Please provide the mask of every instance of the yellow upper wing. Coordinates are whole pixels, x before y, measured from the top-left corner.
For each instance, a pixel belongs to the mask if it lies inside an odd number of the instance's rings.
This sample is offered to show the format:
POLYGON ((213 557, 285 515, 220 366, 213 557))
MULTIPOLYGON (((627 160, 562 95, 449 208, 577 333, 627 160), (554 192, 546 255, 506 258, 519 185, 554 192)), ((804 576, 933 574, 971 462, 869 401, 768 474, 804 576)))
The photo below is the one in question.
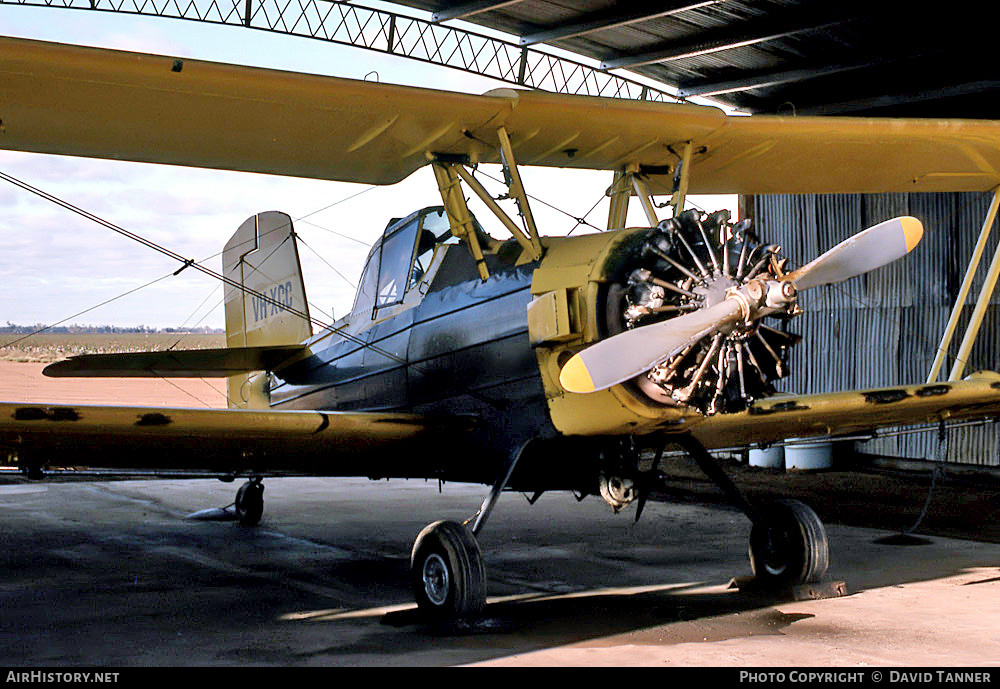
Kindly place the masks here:
MULTIPOLYGON (((506 126, 521 164, 612 170, 630 164, 654 167, 675 166, 683 142, 695 142, 690 192, 786 193, 987 190, 1000 183, 1000 123, 991 121, 753 116, 727 116, 718 109, 692 105, 653 103, 502 89, 480 96, 133 53, 4 38, 0 42, 0 147, 7 149, 174 164, 380 184, 396 183, 427 162, 431 153, 467 155, 474 161, 497 161, 497 127, 506 126)), ((661 169, 653 177, 654 191, 670 190, 673 177, 661 169)))

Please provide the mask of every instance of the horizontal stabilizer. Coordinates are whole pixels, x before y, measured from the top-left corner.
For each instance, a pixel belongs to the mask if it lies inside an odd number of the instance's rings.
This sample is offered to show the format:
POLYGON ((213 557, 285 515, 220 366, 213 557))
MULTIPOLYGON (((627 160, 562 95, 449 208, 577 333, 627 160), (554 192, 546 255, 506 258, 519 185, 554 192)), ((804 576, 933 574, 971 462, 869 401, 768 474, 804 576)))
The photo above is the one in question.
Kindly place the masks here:
POLYGON ((307 350, 304 345, 279 345, 238 348, 228 348, 127 353, 79 355, 47 366, 42 372, 49 377, 225 377, 240 373, 278 369, 286 362, 307 350))

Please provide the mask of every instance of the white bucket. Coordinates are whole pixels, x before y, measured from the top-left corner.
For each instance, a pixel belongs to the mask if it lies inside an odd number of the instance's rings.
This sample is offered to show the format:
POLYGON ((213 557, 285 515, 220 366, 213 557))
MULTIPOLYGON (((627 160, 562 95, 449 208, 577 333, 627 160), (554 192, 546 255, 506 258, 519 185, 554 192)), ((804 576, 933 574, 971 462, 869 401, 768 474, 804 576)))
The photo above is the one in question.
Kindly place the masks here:
POLYGON ((749 466, 776 469, 785 469, 785 455, 783 446, 773 446, 766 449, 750 449, 749 454, 749 466))
POLYGON ((828 469, 832 467, 832 442, 806 442, 798 443, 796 438, 787 441, 794 444, 785 445, 785 464, 786 470, 815 470, 828 469))

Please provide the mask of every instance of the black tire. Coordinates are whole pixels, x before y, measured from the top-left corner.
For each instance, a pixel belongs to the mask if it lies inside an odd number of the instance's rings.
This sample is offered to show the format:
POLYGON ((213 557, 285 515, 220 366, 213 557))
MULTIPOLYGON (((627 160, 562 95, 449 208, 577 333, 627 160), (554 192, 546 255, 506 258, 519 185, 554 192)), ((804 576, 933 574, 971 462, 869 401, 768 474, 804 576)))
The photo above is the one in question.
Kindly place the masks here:
POLYGON ((263 512, 263 494, 264 486, 258 481, 247 481, 238 490, 235 502, 235 510, 240 524, 246 526, 253 526, 259 523, 263 512))
POLYGON ((416 601, 421 614, 432 625, 449 627, 456 624, 473 622, 481 616, 485 607, 486 589, 485 571, 480 548, 473 534, 464 525, 447 521, 439 521, 424 527, 415 541, 411 556, 411 575, 416 601))
POLYGON ((829 546, 824 526, 814 511, 808 505, 796 500, 782 500, 763 506, 758 512, 750 534, 749 553, 753 573, 760 583, 773 586, 794 585, 820 581, 825 575, 829 565, 829 546))

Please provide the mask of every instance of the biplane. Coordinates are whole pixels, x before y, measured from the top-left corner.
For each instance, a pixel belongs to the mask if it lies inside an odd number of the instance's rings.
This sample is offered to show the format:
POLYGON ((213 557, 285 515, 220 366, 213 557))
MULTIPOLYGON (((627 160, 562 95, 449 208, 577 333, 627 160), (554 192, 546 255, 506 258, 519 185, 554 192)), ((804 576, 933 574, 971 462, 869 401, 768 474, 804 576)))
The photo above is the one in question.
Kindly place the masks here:
POLYGON ((799 292, 863 274, 903 257, 916 247, 924 230, 918 218, 896 218, 867 229, 798 267, 755 233, 750 221, 686 208, 686 195, 989 190, 1000 184, 1000 122, 727 115, 713 107, 617 100, 504 89, 473 95, 24 40, 0 41, 0 148, 389 185, 430 166, 440 190, 440 203, 390 221, 368 256, 352 311, 332 324, 312 326, 290 217, 275 210, 256 214, 239 227, 223 251, 227 348, 74 357, 45 369, 52 376, 226 376, 231 409, 176 409, 6 403, 0 405, 0 439, 26 471, 38 473, 51 461, 109 467, 189 468, 248 478, 237 493, 235 510, 243 524, 256 524, 263 511, 263 476, 284 469, 331 476, 418 477, 489 485, 482 507, 464 523, 437 521, 417 535, 410 567, 418 606, 434 622, 476 618, 486 605, 486 575, 477 537, 502 490, 517 490, 534 497, 556 489, 603 497, 616 511, 636 502, 636 516, 658 480, 655 455, 674 445, 687 452, 751 519, 750 558, 757 579, 786 586, 823 577, 830 559, 824 527, 812 509, 794 500, 750 505, 709 450, 772 443, 791 437, 833 437, 889 426, 935 423, 1000 413, 1000 374, 979 371, 962 380, 819 395, 775 394, 774 381, 788 375, 788 353, 797 340, 787 324, 800 315, 799 292), (547 238, 536 225, 519 171, 524 165, 607 170, 610 202, 607 232, 547 238), (502 165, 510 213, 484 188, 476 174, 478 164, 502 165), (468 207, 475 195, 511 234, 509 238, 490 237, 468 207), (649 223, 636 229, 623 226, 631 197, 639 200, 649 223))

